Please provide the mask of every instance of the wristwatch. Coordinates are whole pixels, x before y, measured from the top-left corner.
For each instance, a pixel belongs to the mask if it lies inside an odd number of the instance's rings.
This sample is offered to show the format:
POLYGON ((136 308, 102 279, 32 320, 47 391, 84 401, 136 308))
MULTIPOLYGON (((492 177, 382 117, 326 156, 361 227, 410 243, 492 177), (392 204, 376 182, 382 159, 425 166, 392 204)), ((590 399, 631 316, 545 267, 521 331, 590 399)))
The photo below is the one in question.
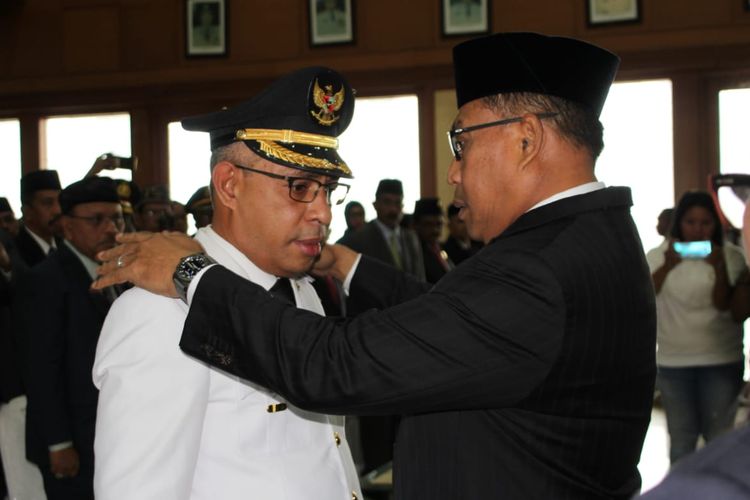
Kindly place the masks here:
POLYGON ((173 280, 178 296, 187 304, 187 294, 189 286, 193 278, 197 275, 199 271, 208 266, 217 262, 203 253, 196 253, 182 258, 176 268, 173 274, 173 280))

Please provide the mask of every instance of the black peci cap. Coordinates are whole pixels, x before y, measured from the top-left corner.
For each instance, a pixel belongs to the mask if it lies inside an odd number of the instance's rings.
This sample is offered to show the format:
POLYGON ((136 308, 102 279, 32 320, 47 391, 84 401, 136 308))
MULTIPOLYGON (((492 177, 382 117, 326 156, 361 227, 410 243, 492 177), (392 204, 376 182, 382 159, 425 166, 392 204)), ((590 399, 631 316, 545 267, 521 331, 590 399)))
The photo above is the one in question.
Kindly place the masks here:
POLYGON ((57 171, 53 170, 38 170, 36 171, 29 172, 22 176, 20 183, 21 196, 24 198, 40 190, 62 190, 57 171))
POLYGON ((195 214, 200 212, 212 210, 210 191, 209 186, 204 186, 199 188, 190 198, 185 206, 186 212, 188 213, 195 214))
POLYGON ((94 176, 72 183, 60 192, 59 199, 62 214, 69 214, 75 206, 83 203, 104 202, 119 203, 120 199, 117 190, 117 185, 113 179, 106 177, 98 177, 94 176))
POLYGON ((346 129, 352 118, 354 107, 354 92, 344 78, 334 70, 323 67, 310 67, 296 71, 277 80, 255 97, 232 108, 204 115, 183 119, 182 124, 186 130, 210 132, 212 150, 241 140, 255 153, 271 162, 318 174, 351 178, 353 173, 337 153, 338 143, 337 137, 346 129))
POLYGON ((384 193, 391 194, 399 195, 403 196, 403 189, 402 182, 397 179, 382 179, 379 183, 376 192, 376 197, 384 193))
POLYGON ((416 201, 413 213, 413 216, 416 218, 427 215, 442 215, 443 211, 438 198, 431 197, 433 198, 422 198, 416 201))
POLYGON ((512 33, 500 33, 474 39, 457 45, 453 51, 456 92, 458 108, 475 99, 497 94, 527 92, 555 96, 577 103, 599 116, 619 64, 619 57, 604 49, 577 39, 544 35, 533 33, 516 32, 512 33))
POLYGON ((0 212, 12 212, 12 209, 6 197, 0 197, 0 212))

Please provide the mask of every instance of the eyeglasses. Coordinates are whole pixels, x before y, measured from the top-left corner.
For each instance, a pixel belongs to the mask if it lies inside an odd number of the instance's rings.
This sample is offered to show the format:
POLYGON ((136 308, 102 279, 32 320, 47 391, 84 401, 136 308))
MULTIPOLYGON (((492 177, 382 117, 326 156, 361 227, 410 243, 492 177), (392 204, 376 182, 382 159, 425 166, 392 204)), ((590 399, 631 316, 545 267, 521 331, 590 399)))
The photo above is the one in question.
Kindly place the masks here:
MULTIPOLYGON (((489 127, 496 126, 505 125, 522 121, 524 117, 515 117, 461 128, 453 129, 447 132, 450 147, 455 159, 458 161, 462 161, 463 146, 462 142, 457 139, 457 136, 461 134, 489 127)), ((555 116, 559 113, 537 113, 534 115, 541 119, 550 118, 555 116)))
POLYGON ((124 217, 120 214, 108 216, 102 214, 98 214, 91 216, 83 216, 68 214, 66 216, 76 219, 84 220, 92 226, 96 228, 101 228, 108 222, 112 222, 118 230, 122 230, 125 225, 124 217))
POLYGON ((311 178, 302 177, 284 176, 252 168, 237 164, 233 164, 237 167, 241 169, 261 174, 271 178, 284 180, 288 183, 289 189, 289 197, 295 201, 305 203, 312 203, 316 197, 321 188, 325 189, 326 200, 329 205, 339 205, 344 201, 351 186, 339 182, 323 183, 311 178))

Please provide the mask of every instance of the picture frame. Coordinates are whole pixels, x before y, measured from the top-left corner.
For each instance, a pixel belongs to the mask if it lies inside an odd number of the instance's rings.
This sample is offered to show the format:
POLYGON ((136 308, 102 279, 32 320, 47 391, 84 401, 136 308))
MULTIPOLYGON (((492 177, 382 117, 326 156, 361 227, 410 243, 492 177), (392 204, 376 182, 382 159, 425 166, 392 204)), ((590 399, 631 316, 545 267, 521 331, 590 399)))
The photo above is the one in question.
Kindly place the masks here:
POLYGON ((314 47, 319 46, 345 44, 353 44, 355 39, 354 18, 354 0, 308 0, 308 8, 310 24, 310 44, 314 47))
POLYGON ((442 36, 455 36, 484 34, 490 32, 490 0, 441 0, 441 14, 442 36))
POLYGON ((188 57, 226 56, 227 52, 227 9, 226 0, 186 0, 186 53, 188 57))
POLYGON ((640 10, 641 12, 640 0, 586 0, 587 22, 590 27, 595 27, 616 24, 639 23, 641 19, 640 10))

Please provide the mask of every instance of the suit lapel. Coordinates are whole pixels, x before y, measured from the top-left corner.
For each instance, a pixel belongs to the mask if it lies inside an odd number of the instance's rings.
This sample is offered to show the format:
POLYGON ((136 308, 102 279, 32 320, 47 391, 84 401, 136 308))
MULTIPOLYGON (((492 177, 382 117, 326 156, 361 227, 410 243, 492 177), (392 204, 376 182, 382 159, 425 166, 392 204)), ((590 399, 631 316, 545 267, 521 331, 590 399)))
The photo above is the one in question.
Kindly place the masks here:
POLYGON ((83 264, 78 257, 65 244, 58 246, 58 255, 63 271, 69 280, 71 290, 81 290, 88 296, 92 306, 101 316, 103 320, 109 309, 110 303, 103 293, 90 290, 92 280, 83 264))

